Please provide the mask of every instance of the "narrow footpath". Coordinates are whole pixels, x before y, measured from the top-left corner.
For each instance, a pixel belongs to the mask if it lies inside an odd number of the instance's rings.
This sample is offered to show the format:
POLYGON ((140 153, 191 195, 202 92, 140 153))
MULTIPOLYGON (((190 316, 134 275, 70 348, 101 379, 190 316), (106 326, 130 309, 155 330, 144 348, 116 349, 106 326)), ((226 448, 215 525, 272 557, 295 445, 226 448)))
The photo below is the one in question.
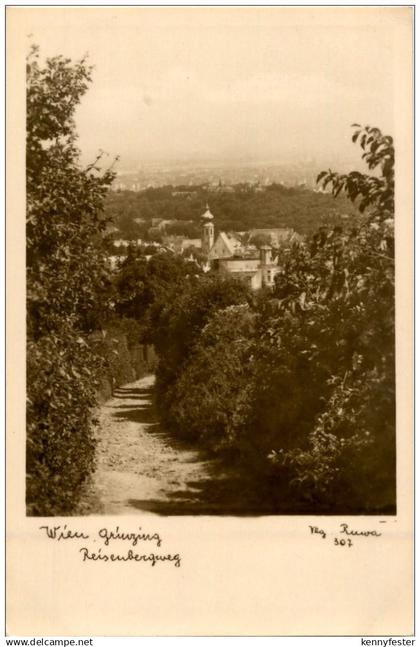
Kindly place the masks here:
MULTIPOLYGON (((98 428, 97 468, 93 478, 93 495, 96 503, 91 513, 115 515, 145 513, 171 515, 194 514, 230 514, 233 502, 225 500, 226 483, 230 483, 228 490, 238 495, 236 488, 231 485, 232 477, 223 472, 216 460, 208 460, 198 450, 176 440, 160 427, 153 404, 154 375, 150 375, 118 389, 112 398, 100 407, 98 428)), ((233 503, 234 509, 239 504, 233 503)))

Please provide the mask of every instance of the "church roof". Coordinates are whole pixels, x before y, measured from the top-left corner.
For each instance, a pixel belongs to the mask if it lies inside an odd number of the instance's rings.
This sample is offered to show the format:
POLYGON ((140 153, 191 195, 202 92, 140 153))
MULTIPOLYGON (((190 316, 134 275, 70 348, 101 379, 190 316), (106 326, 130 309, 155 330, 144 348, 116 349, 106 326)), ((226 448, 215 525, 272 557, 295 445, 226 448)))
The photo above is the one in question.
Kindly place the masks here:
POLYGON ((224 240, 225 244, 233 256, 242 250, 242 244, 241 240, 232 233, 220 232, 220 237, 224 240))

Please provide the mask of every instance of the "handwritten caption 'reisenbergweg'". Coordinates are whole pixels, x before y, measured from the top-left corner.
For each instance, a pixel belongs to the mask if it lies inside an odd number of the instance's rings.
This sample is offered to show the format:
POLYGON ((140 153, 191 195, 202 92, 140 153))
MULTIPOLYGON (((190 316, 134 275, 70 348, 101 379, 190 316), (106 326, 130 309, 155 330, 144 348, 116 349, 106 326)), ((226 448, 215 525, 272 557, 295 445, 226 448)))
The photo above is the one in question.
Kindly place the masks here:
POLYGON ((77 545, 83 562, 100 562, 104 563, 121 562, 132 562, 148 564, 152 566, 163 563, 169 563, 179 568, 181 564, 181 556, 177 553, 160 552, 164 539, 156 532, 144 532, 140 526, 135 531, 127 532, 122 530, 117 526, 111 530, 105 526, 94 533, 72 529, 65 525, 43 525, 38 528, 45 533, 47 539, 56 542, 66 542, 77 545), (154 549, 150 552, 138 552, 138 547, 142 545, 151 545, 154 549))
POLYGON ((345 546, 350 547, 354 546, 355 539, 363 537, 369 537, 378 538, 383 534, 375 530, 362 529, 362 530, 353 529, 346 523, 341 523, 338 531, 330 531, 328 532, 318 526, 313 525, 309 525, 310 534, 326 539, 328 537, 332 539, 335 546, 345 546))

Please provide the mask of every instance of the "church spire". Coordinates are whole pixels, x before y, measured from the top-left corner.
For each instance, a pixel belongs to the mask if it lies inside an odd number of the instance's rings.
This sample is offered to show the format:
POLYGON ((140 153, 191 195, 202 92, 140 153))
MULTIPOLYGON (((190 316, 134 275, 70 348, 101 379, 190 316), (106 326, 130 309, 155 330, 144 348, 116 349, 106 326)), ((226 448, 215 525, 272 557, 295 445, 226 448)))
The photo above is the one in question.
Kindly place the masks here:
POLYGON ((208 255, 214 243, 214 232, 213 215, 210 211, 209 206, 207 202, 205 213, 201 215, 202 227, 202 250, 204 254, 208 255))

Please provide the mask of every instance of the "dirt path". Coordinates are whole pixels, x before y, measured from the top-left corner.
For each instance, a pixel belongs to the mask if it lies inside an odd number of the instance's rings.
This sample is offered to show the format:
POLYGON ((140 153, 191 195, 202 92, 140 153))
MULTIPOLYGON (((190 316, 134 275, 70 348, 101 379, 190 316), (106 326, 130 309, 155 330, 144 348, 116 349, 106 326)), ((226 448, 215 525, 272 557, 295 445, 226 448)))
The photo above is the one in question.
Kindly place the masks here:
POLYGON ((148 512, 158 514, 184 514, 227 513, 226 507, 218 494, 220 484, 226 477, 214 461, 205 460, 199 451, 178 442, 160 428, 153 406, 152 395, 154 376, 148 376, 121 388, 100 409, 98 432, 97 467, 93 482, 94 498, 99 503, 94 513, 111 514, 132 514, 148 512))

